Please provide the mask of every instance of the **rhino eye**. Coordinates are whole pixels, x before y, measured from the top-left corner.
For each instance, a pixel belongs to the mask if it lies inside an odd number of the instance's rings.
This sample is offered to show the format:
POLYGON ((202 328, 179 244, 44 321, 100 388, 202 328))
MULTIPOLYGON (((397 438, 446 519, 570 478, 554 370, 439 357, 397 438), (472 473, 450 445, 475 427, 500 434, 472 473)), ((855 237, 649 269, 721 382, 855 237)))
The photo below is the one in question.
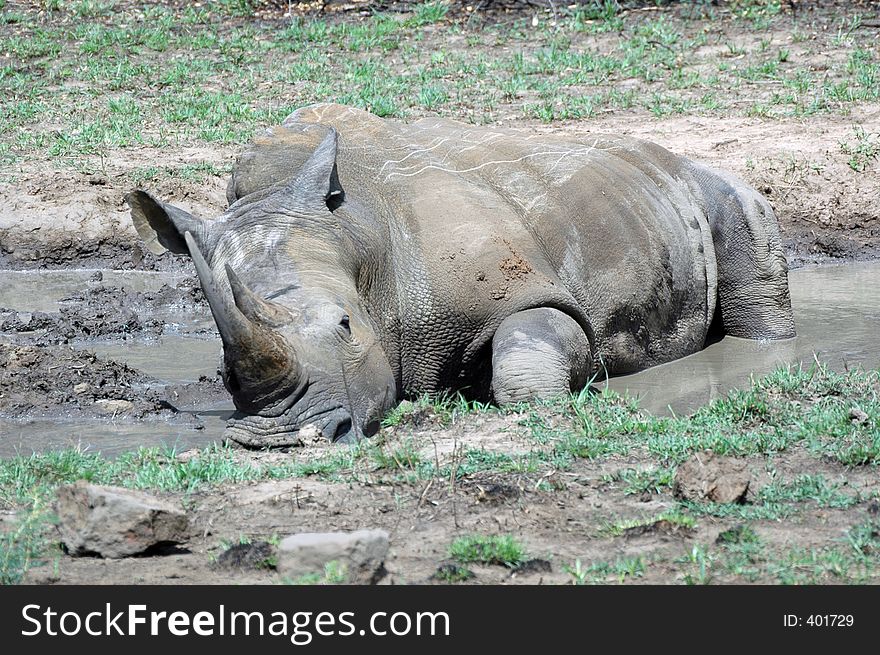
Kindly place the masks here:
POLYGON ((348 334, 351 334, 350 322, 350 318, 348 314, 343 314, 343 315, 339 322, 339 326, 348 334))

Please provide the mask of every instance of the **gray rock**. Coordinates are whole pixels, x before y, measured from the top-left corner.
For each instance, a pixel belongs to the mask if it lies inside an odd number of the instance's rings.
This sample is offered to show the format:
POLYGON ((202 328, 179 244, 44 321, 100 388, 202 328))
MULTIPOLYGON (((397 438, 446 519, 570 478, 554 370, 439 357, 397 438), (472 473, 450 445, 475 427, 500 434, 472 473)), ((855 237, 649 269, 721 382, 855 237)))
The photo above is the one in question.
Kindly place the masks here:
POLYGON ((389 547, 389 534, 383 530, 361 530, 349 533, 342 532, 330 533, 302 533, 290 536, 281 541, 278 548, 278 569, 281 574, 293 581, 309 575, 323 575, 328 564, 335 562, 345 570, 348 582, 375 583, 385 575, 384 563, 389 547))
POLYGON ((694 501, 702 501, 707 500, 718 503, 744 503, 750 484, 750 479, 746 461, 732 457, 718 456, 711 452, 695 453, 695 455, 678 467, 672 492, 677 498, 694 501))
POLYGON ((120 558, 142 553, 154 546, 180 544, 189 538, 189 519, 183 510, 143 492, 121 488, 100 486, 79 481, 58 489, 55 507, 62 542, 71 555, 98 555, 108 558, 120 558))

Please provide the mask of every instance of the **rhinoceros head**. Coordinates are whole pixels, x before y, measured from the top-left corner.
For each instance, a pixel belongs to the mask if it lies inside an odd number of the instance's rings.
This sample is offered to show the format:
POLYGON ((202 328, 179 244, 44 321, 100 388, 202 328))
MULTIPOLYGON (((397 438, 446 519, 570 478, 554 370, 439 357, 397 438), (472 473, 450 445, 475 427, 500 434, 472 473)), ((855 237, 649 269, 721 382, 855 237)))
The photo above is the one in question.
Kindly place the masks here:
POLYGON ((331 132, 289 181, 239 199, 216 221, 204 221, 138 190, 127 195, 135 228, 153 252, 189 253, 193 261, 223 343, 223 378, 238 410, 228 422, 227 437, 250 447, 288 446, 300 442, 300 429, 310 424, 328 439, 349 441, 376 433, 383 413, 396 402, 395 379, 374 324, 355 286, 361 274, 356 237, 341 227, 332 212, 341 204, 342 191, 335 174, 336 132, 331 132))

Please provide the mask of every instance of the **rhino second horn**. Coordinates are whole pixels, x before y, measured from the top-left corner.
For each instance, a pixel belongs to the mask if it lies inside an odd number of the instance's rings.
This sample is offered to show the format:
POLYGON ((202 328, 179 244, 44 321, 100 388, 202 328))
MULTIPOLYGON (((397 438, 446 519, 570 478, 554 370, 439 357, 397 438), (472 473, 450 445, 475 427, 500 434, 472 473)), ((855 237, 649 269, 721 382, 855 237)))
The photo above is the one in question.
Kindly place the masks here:
POLYGON ((293 355, 269 329, 251 321, 238 309, 232 293, 221 291, 217 285, 211 269, 190 233, 186 232, 184 237, 194 263, 203 290, 223 341, 226 359, 236 373, 240 386, 245 394, 257 393, 257 389, 276 386, 285 379, 294 380, 298 373, 297 361, 293 355))
POLYGON ((243 283, 230 265, 226 264, 225 268, 232 292, 235 305, 242 314, 251 321, 258 321, 273 326, 279 326, 286 322, 285 312, 273 303, 262 298, 243 283))

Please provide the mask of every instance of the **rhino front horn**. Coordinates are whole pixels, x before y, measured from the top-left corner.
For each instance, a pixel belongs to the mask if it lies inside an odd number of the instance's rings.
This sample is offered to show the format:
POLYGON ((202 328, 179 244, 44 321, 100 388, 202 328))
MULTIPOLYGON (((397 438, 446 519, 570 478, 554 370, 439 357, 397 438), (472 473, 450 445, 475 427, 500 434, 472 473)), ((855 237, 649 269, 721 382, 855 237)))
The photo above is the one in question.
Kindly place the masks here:
POLYGON ((250 409, 266 400, 287 381, 295 384, 298 374, 296 358, 284 341, 270 329, 248 318, 239 307, 234 294, 235 284, 255 298, 260 299, 242 284, 233 271, 230 281, 231 291, 221 291, 217 284, 212 271, 191 234, 186 231, 184 238, 195 266, 198 277, 223 343, 226 368, 226 383, 241 409, 250 409))

